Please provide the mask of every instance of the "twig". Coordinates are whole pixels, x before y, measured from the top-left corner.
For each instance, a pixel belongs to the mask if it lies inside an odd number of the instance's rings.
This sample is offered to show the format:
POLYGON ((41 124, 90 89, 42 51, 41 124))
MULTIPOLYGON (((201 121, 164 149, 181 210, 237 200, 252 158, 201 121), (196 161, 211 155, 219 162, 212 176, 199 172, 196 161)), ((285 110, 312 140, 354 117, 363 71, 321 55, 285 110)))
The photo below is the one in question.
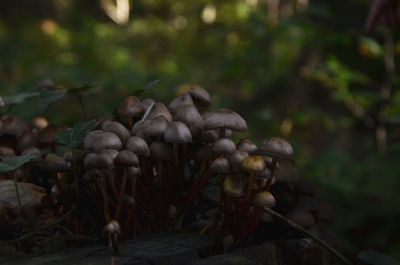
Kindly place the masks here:
POLYGON ((24 240, 33 236, 37 233, 41 231, 45 230, 58 224, 64 221, 67 217, 71 215, 71 214, 75 209, 75 207, 71 208, 66 214, 59 219, 53 222, 42 226, 33 231, 26 234, 16 239, 10 241, 15 242, 17 242, 23 240, 24 240))
POLYGON ((346 258, 333 248, 330 246, 324 241, 320 239, 315 235, 294 222, 288 219, 282 215, 271 209, 267 207, 264 207, 265 211, 266 211, 273 216, 282 221, 283 221, 301 233, 312 238, 313 239, 319 244, 326 249, 345 263, 351 265, 352 265, 346 258))

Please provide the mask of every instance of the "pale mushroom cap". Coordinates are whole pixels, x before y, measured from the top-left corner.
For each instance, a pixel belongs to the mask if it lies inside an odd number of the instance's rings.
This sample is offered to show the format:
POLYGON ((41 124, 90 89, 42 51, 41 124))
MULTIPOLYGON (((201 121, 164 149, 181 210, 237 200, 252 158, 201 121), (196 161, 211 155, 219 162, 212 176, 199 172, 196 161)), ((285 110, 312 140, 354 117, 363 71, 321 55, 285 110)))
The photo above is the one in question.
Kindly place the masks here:
POLYGON ((167 108, 163 103, 162 103, 159 102, 155 103, 148 114, 146 119, 150 120, 153 119, 158 116, 163 116, 170 122, 172 122, 172 118, 171 114, 167 108))
POLYGON ((84 145, 85 149, 91 150, 96 152, 102 149, 111 149, 120 150, 122 147, 122 143, 119 137, 113 133, 109 132, 105 132, 100 130, 95 130, 88 133, 84 140, 84 145))
POLYGON ((249 139, 243 138, 237 143, 237 148, 238 150, 242 150, 248 152, 250 154, 256 151, 257 150, 257 146, 249 139))
POLYGON ((242 160, 250 156, 249 155, 247 152, 240 150, 236 150, 230 155, 229 160, 231 166, 233 171, 236 172, 238 172, 241 168, 241 164, 242 160))
POLYGON ((131 130, 132 135, 140 136, 139 135, 139 134, 143 134, 143 131, 151 122, 152 121, 147 119, 143 121, 139 121, 135 123, 131 130))
POLYGON ((228 154, 232 153, 236 150, 236 146, 232 140, 227 138, 222 138, 212 143, 211 148, 213 154, 217 156, 223 154, 228 154))
POLYGON ((205 143, 211 143, 219 139, 217 130, 205 130, 207 131, 203 131, 200 136, 200 140, 205 143))
POLYGON ((188 127, 183 123, 179 121, 174 121, 176 122, 171 123, 165 131, 164 134, 164 138, 165 142, 170 143, 184 143, 191 142, 192 140, 192 136, 188 127))
POLYGON ((244 192, 242 186, 241 186, 239 181, 238 181, 232 177, 225 177, 223 185, 225 193, 233 197, 240 197, 244 195, 244 192))
POLYGON ((130 167, 135 166, 135 167, 139 166, 139 161, 137 157, 132 151, 128 150, 122 150, 114 160, 115 164, 119 166, 128 167, 130 167))
POLYGON ((115 134, 119 137, 122 142, 125 142, 131 135, 131 134, 127 128, 122 124, 118 122, 114 121, 104 121, 101 127, 104 131, 111 132, 115 134))
POLYGON ((279 137, 273 137, 269 139, 262 142, 262 143, 257 150, 256 153, 260 155, 267 155, 288 159, 292 157, 294 152, 292 146, 285 140, 279 137))
POLYGON ((152 105, 150 104, 156 103, 153 99, 149 98, 144 98, 142 101, 142 103, 146 110, 150 105, 152 105))
POLYGON ((169 121, 163 116, 156 116, 158 117, 154 117, 150 122, 143 130, 144 135, 148 137, 158 137, 163 135, 169 124, 169 121))
POLYGON ((106 152, 103 152, 99 153, 91 153, 86 156, 84 161, 84 165, 86 169, 102 169, 107 168, 105 169, 110 169, 114 166, 113 160, 110 155, 106 152))
POLYGON ((200 107, 206 107, 210 105, 211 103, 211 99, 209 94, 205 89, 200 86, 193 86, 190 90, 189 92, 196 104, 197 105, 200 107))
POLYGON ((120 115, 124 117, 140 117, 143 113, 145 110, 144 106, 136 96, 129 96, 120 104, 117 111, 118 115, 120 115))
POLYGON ((112 220, 104 227, 103 232, 104 233, 108 235, 119 234, 120 234, 121 230, 121 228, 117 220, 112 220))
POLYGON ((42 117, 37 117, 35 118, 34 118, 32 122, 32 126, 38 130, 39 131, 40 131, 47 127, 49 124, 46 118, 42 117))
POLYGON ((150 156, 150 153, 148 145, 144 139, 140 137, 135 136, 131 136, 127 141, 126 144, 126 148, 130 150, 137 155, 142 155, 147 157, 150 156))
POLYGON ((250 172, 263 172, 266 166, 264 161, 262 157, 258 156, 251 156, 246 158, 241 161, 241 165, 244 170, 250 172))
POLYGON ((118 156, 119 152, 118 150, 112 149, 103 149, 99 151, 102 153, 107 153, 111 158, 113 160, 118 156))
POLYGON ((169 147, 166 143, 157 141, 150 143, 149 149, 152 157, 153 157, 157 160, 170 160, 171 158, 171 151, 169 147))
POLYGON ((211 163, 209 167, 210 171, 218 173, 229 173, 230 171, 230 165, 227 159, 223 157, 218 157, 211 163))
POLYGON ((176 113, 181 106, 188 105, 193 105, 193 101, 192 98, 189 93, 183 93, 176 98, 172 100, 168 107, 169 107, 169 109, 172 113, 176 113))
POLYGON ((193 126, 197 128, 202 129, 204 125, 203 119, 197 109, 194 105, 183 105, 179 107, 178 107, 176 112, 176 116, 177 120, 181 121, 188 125, 189 126, 193 126))
POLYGON ((231 110, 227 109, 218 109, 211 112, 206 112, 202 115, 204 122, 204 127, 205 129, 228 128, 232 130, 241 132, 246 131, 247 127, 246 121, 237 113, 231 110))
POLYGON ((254 205, 262 207, 274 207, 276 203, 276 201, 274 197, 270 192, 266 191, 260 191, 262 192, 258 192, 254 197, 254 199, 253 201, 254 205))

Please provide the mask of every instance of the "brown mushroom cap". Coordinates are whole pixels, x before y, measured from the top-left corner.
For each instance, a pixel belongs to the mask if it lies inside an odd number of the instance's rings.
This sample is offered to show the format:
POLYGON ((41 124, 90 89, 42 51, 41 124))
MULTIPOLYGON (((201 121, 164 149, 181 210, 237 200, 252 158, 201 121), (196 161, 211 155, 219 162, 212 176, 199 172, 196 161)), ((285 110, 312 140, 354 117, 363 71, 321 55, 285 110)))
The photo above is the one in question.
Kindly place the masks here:
POLYGON ((192 140, 192 136, 188 127, 183 123, 179 121, 174 121, 176 122, 171 123, 165 131, 164 134, 164 138, 165 142, 170 143, 184 143, 191 142, 192 140))
POLYGON ((102 149, 112 149, 119 150, 122 148, 122 144, 120 138, 116 135, 114 133, 101 131, 102 130, 95 130, 88 133, 84 140, 84 145, 85 149, 91 150, 96 152, 102 149))
POLYGON ((86 169, 102 169, 107 168, 105 169, 110 169, 114 166, 113 160, 110 155, 106 152, 102 152, 98 153, 91 153, 86 156, 84 161, 84 165, 86 169))
POLYGON ((238 150, 242 150, 248 152, 250 154, 256 151, 257 150, 257 146, 249 139, 243 138, 236 144, 238 150))
POLYGON ((159 137, 163 135, 169 124, 168 120, 163 116, 156 116, 158 117, 154 117, 147 126, 143 128, 143 132, 145 136, 150 137, 159 137))
POLYGON ((269 139, 262 142, 258 149, 257 148, 256 154, 261 155, 267 155, 286 159, 290 159, 293 155, 293 149, 291 145, 285 140, 279 137, 273 137, 269 139))
POLYGON ((188 125, 188 126, 192 126, 197 128, 202 129, 204 125, 203 120, 200 114, 197 109, 194 105, 183 105, 179 107, 178 107, 176 111, 176 116, 177 120, 181 121, 188 125))
POLYGON ((191 97, 189 93, 183 93, 173 100, 171 102, 168 107, 169 107, 169 109, 172 113, 176 113, 178 109, 182 106, 187 105, 193 105, 192 97, 191 97))
POLYGON ((48 125, 47 127, 40 131, 39 136, 39 145, 44 147, 48 146, 54 142, 55 142, 55 138, 59 132, 61 132, 65 128, 54 125, 48 125))
POLYGON ((236 150, 230 155, 229 160, 231 166, 233 171, 236 172, 240 171, 241 168, 241 164, 242 160, 248 157, 249 157, 248 153, 244 151, 240 150, 236 150))
POLYGON ((233 141, 227 138, 222 138, 212 143, 211 148, 213 154, 217 156, 223 154, 228 154, 232 153, 236 150, 236 146, 233 142, 233 141))
POLYGON ((254 205, 262 207, 274 207, 276 203, 276 201, 274 197, 270 192, 266 191, 260 191, 262 192, 258 192, 254 197, 254 199, 253 201, 254 205))
POLYGON ((210 165, 209 170, 213 172, 220 173, 229 173, 230 171, 230 165, 227 159, 223 157, 217 157, 210 165))
POLYGON ((146 119, 151 120, 158 116, 163 116, 170 122, 172 122, 172 118, 171 114, 167 108, 163 103, 158 102, 156 103, 155 103, 148 114, 146 119))
POLYGON ((16 155, 15 151, 11 148, 6 146, 0 146, 0 156, 11 157, 17 156, 16 155))
POLYGON ((205 89, 200 86, 193 86, 190 90, 189 92, 192 97, 194 102, 196 106, 201 107, 208 107, 211 103, 211 99, 209 94, 205 89))
POLYGON ((245 120, 237 113, 229 109, 218 109, 211 112, 206 112, 202 115, 204 122, 204 127, 205 129, 228 128, 234 131, 244 132, 247 128, 247 124, 245 120))
POLYGON ((139 166, 139 161, 137 157, 132 151, 128 150, 122 150, 117 156, 114 160, 115 164, 119 166, 126 167, 135 167, 139 166))
POLYGON ((65 161, 65 160, 63 157, 59 156, 54 153, 49 153, 41 162, 41 168, 46 171, 56 171, 60 172, 62 171, 66 171, 70 170, 70 168, 71 164, 65 161))
POLYGON ((39 131, 40 131, 47 127, 49 124, 46 118, 42 117, 37 117, 33 119, 32 124, 33 128, 35 128, 39 131))
POLYGON ((143 105, 140 101, 136 96, 129 96, 120 104, 117 111, 118 115, 125 117, 130 117, 132 118, 139 117, 144 113, 145 109, 143 105))
POLYGON ((241 165, 244 170, 250 172, 263 172, 266 166, 264 161, 262 157, 258 156, 251 156, 242 160, 241 165))
POLYGON ((119 122, 113 121, 109 121, 107 120, 101 124, 103 125, 101 126, 104 131, 111 132, 115 134, 119 137, 122 142, 125 142, 131 135, 131 134, 127 128, 122 124, 119 122))
POLYGON ((11 135, 17 137, 19 137, 29 130, 29 128, 27 124, 20 119, 14 116, 6 115, 2 115, 1 118, 2 123, 3 127, 2 132, 4 134, 11 135))
POLYGON ((225 193, 233 197, 241 197, 245 194, 244 193, 242 186, 241 187, 240 182, 232 177, 229 176, 224 179, 224 180, 223 186, 225 193))

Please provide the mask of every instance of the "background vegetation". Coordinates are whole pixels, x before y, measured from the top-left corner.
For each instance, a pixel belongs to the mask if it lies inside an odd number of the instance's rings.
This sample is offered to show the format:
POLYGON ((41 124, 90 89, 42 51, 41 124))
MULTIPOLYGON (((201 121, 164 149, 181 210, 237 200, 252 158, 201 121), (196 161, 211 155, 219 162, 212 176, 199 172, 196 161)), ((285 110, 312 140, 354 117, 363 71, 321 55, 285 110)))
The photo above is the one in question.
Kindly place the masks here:
MULTIPOLYGON (((260 143, 263 139, 273 136, 281 136, 293 143, 296 153, 296 163, 305 178, 316 182, 320 188, 320 196, 334 207, 337 217, 328 229, 338 237, 340 248, 351 253, 371 248, 393 255, 400 254, 399 234, 400 204, 397 193, 400 189, 400 141, 400 96, 397 64, 400 50, 399 31, 379 24, 370 35, 365 33, 364 26, 371 2, 366 0, 339 1, 279 0, 201 0, 197 1, 161 0, 118 1, 120 15, 112 13, 113 1, 41 0, 0 1, 0 92, 2 96, 35 91, 38 80, 51 77, 58 86, 73 87, 85 84, 97 84, 83 100, 90 116, 110 114, 120 102, 134 90, 142 88, 150 81, 161 78, 160 82, 144 94, 165 101, 171 99, 192 84, 198 84, 209 90, 217 106, 231 108, 239 112, 249 123, 248 136, 260 143)), ((51 122, 60 125, 72 125, 82 118, 81 110, 74 96, 69 96, 50 106, 47 114, 51 122)), ((40 115, 37 100, 32 99, 12 108, 10 112, 28 120, 40 115)))

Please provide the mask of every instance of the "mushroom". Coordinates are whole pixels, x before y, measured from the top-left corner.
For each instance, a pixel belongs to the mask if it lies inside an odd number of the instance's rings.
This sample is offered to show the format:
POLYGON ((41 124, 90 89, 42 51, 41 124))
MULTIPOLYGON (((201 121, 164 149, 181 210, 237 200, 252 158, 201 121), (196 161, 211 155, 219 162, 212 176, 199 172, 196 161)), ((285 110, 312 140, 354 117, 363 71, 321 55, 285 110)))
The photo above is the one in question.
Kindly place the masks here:
POLYGON ((169 107, 169 109, 172 113, 176 113, 181 106, 188 105, 193 105, 192 97, 191 97, 189 93, 184 93, 182 94, 173 100, 171 102, 168 107, 169 107))
POLYGON ((235 150, 229 157, 229 161, 233 172, 239 172, 241 168, 241 164, 242 160, 250 156, 248 154, 246 151, 239 150, 235 150))
POLYGON ((135 96, 129 96, 120 104, 117 110, 117 114, 123 117, 124 117, 128 118, 129 122, 129 128, 131 128, 133 124, 133 120, 141 117, 145 110, 145 108, 138 98, 135 96))
POLYGON ((193 86, 190 90, 189 92, 192 97, 193 100, 195 105, 198 107, 204 108, 208 107, 211 103, 210 95, 209 94, 205 89, 200 86, 193 86))
POLYGON ((238 181, 232 177, 229 176, 224 179, 223 188, 224 188, 224 192, 230 196, 235 197, 241 197, 245 194, 244 193, 242 186, 241 186, 239 181, 238 181))
POLYGON ((112 149, 119 150, 122 148, 122 144, 120 138, 116 135, 114 133, 101 131, 102 130, 95 130, 90 132, 86 135, 86 136, 84 140, 84 148, 95 152, 102 150, 100 149, 112 149))
POLYGON ((229 154, 233 153, 236 149, 236 145, 233 142, 233 141, 227 138, 221 138, 216 141, 211 145, 211 149, 214 155, 216 156, 229 154))
POLYGON ((177 120, 184 122, 186 125, 194 127, 199 129, 203 129, 204 123, 202 118, 196 107, 192 105, 183 105, 179 107, 178 107, 176 112, 176 116, 177 120))
POLYGON ((158 139, 162 137, 169 124, 169 121, 164 117, 166 116, 156 116, 158 117, 154 117, 147 126, 143 128, 143 132, 144 136, 151 137, 157 137, 158 139))
POLYGON ((257 150, 257 146, 249 139, 243 138, 236 144, 238 150, 242 150, 247 152, 247 153, 251 154, 257 150))
POLYGON ((113 134, 117 135, 120 139, 123 144, 131 135, 128 129, 122 124, 118 122, 114 121, 104 121, 101 127, 102 127, 103 131, 115 133, 113 134))
POLYGON ((107 223, 103 230, 103 234, 107 235, 108 237, 109 242, 109 246, 113 248, 114 254, 119 255, 118 245, 117 244, 118 236, 121 232, 121 228, 117 220, 112 220, 107 223))
POLYGON ((154 104, 147 116, 147 119, 150 120, 158 116, 163 116, 169 121, 167 122, 172 122, 172 118, 171 114, 167 108, 163 103, 158 102, 154 104))
POLYGON ((267 191, 260 191, 262 192, 258 192, 254 197, 253 201, 254 205, 261 207, 274 207, 276 203, 274 196, 269 192, 267 191))
POLYGON ((246 131, 247 127, 246 121, 238 114, 232 110, 226 109, 218 109, 211 112, 206 112, 202 115, 204 122, 204 129, 219 129, 220 138, 227 137, 225 132, 227 128, 228 128, 234 131, 242 132, 246 131))
POLYGON ((148 146, 145 140, 143 140, 143 138, 135 136, 131 136, 127 141, 126 144, 126 148, 130 150, 137 155, 142 155, 146 157, 150 156, 150 151, 148 146))
POLYGON ((150 104, 156 103, 153 99, 149 98, 144 98, 142 101, 142 103, 146 110, 150 105, 152 105, 150 104))

